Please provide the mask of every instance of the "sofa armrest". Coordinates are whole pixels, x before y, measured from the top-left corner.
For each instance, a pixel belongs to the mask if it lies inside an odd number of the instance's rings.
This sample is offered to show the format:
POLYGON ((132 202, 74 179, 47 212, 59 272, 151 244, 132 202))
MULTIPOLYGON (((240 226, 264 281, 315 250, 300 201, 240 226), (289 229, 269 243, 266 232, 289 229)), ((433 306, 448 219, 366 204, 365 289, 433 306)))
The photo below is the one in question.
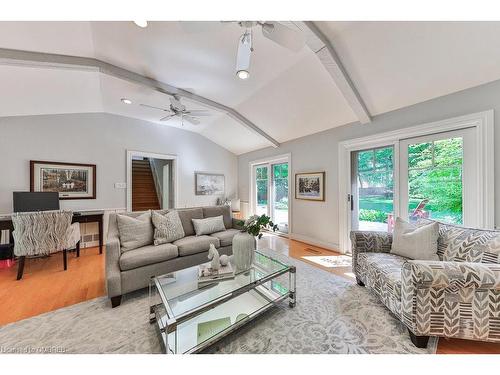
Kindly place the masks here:
POLYGON ((232 219, 232 225, 234 229, 241 230, 243 229, 244 221, 244 220, 233 218, 232 219))
POLYGON ((107 289, 108 297, 112 297, 121 295, 121 271, 119 265, 119 260, 121 255, 120 242, 118 237, 107 238, 106 247, 105 269, 106 277, 106 285, 107 289))
POLYGON ((350 236, 352 248, 352 268, 354 273, 356 273, 357 259, 358 254, 362 252, 380 252, 389 253, 391 249, 392 241, 392 234, 386 232, 364 231, 351 231, 350 236))
POLYGON ((494 333, 495 319, 489 319, 500 316, 500 264, 491 264, 464 262, 419 261, 413 260, 404 263, 402 271, 401 302, 402 319, 406 326, 415 334, 421 336, 443 336, 477 340, 495 341, 500 342, 500 338, 488 335, 491 327, 494 333))

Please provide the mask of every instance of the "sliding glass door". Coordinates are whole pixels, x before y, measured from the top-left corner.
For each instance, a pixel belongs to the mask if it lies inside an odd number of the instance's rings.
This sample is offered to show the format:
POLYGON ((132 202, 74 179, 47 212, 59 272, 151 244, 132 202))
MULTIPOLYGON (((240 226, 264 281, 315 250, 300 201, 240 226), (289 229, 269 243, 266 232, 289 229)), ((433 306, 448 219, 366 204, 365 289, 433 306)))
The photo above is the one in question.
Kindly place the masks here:
POLYGON ((351 226, 353 230, 380 231, 387 231, 393 217, 394 209, 394 175, 393 171, 394 165, 394 148, 391 146, 358 151, 351 153, 351 179, 352 193, 349 198, 351 205, 351 226))
POLYGON ((450 132, 405 140, 401 142, 401 198, 402 216, 414 222, 420 218, 429 218, 444 222, 462 225, 473 225, 477 218, 475 203, 477 195, 477 185, 476 150, 475 133, 470 129, 450 132))
POLYGON ((254 190, 253 205, 255 214, 260 215, 265 214, 271 217, 271 220, 278 225, 278 230, 283 233, 288 233, 288 226, 289 208, 288 204, 289 190, 288 162, 278 162, 276 163, 270 163, 255 165, 253 168, 253 176, 254 190))

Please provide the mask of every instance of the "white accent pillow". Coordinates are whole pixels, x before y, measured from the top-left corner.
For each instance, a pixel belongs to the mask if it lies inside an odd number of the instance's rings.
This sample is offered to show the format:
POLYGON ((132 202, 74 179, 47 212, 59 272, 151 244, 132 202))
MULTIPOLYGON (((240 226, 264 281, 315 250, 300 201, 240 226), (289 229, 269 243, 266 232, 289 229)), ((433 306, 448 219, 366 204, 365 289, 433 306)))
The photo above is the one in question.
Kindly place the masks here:
POLYGON ((224 231, 226 230, 223 219, 222 215, 218 216, 201 219, 192 219, 193 225, 195 230, 196 236, 204 235, 224 231))
POLYGON ((437 253, 438 248, 439 224, 436 222, 418 227, 398 217, 395 223, 391 248, 391 254, 393 254, 416 260, 439 260, 437 253))
POLYGON ((170 243, 184 237, 185 235, 179 215, 177 211, 170 211, 165 214, 161 214, 152 210, 152 219, 154 227, 154 246, 160 245, 166 243, 170 243))

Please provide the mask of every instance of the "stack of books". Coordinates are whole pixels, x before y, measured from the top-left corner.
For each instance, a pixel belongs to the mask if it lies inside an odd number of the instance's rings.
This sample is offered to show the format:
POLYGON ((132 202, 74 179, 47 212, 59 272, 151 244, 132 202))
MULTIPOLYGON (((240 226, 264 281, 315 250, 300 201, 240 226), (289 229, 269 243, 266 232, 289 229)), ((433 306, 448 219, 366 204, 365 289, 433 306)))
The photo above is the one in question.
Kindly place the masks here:
POLYGON ((225 280, 234 279, 235 276, 234 271, 230 263, 224 266, 220 266, 219 270, 214 270, 210 267, 210 263, 207 263, 199 265, 198 285, 205 285, 209 283, 222 281, 225 280))

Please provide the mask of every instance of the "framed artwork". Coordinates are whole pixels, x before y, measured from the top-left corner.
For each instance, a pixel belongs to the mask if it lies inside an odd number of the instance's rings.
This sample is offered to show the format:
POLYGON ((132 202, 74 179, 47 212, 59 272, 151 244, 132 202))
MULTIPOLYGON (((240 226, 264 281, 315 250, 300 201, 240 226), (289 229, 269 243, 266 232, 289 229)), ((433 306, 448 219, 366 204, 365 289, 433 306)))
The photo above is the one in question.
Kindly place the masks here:
POLYGON ((311 172, 307 173, 299 173, 295 174, 295 198, 297 199, 319 201, 325 201, 325 172, 311 172))
POLYGON ((225 191, 225 176, 222 174, 218 174, 199 172, 195 172, 195 195, 224 195, 225 191))
POLYGON ((35 192, 59 192, 59 199, 96 199, 96 164, 90 164, 66 163, 59 162, 40 161, 31 161, 30 162, 30 191, 35 192))

